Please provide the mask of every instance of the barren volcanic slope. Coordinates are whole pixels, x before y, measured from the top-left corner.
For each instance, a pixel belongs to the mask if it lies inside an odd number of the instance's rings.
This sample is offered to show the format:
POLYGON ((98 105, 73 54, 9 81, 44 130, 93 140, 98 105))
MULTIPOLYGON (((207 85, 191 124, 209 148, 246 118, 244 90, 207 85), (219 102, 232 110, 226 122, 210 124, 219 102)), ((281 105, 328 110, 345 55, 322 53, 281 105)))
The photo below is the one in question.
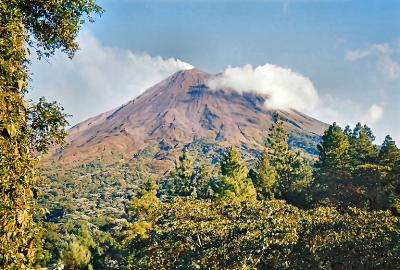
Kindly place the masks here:
MULTIPOLYGON (((71 128, 67 140, 69 144, 63 149, 58 149, 51 160, 72 161, 87 161, 99 156, 107 156, 117 152, 130 156, 137 150, 150 145, 157 145, 162 149, 167 144, 169 148, 176 149, 199 138, 205 138, 213 140, 223 145, 233 144, 248 149, 260 149, 267 130, 271 123, 274 111, 270 110, 264 106, 265 99, 269 97, 250 93, 246 94, 239 94, 229 89, 212 90, 207 87, 207 81, 216 75, 211 75, 197 69, 178 72, 161 82, 150 88, 137 98, 116 109, 89 119, 71 128)), ((280 112, 291 135, 291 143, 309 151, 315 148, 315 143, 326 128, 326 124, 293 110, 289 112, 280 112)))

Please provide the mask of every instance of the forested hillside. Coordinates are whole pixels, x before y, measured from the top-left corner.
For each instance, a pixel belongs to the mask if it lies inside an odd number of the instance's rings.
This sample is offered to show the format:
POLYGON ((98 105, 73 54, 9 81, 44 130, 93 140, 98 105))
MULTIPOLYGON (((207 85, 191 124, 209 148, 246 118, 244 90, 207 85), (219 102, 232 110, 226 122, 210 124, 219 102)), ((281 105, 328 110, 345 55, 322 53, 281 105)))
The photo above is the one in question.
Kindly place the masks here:
POLYGON ((400 234, 399 202, 400 198, 400 151, 388 135, 381 146, 374 145, 374 135, 369 127, 358 124, 352 129, 333 124, 326 130, 318 147, 319 152, 318 161, 309 161, 288 146, 288 137, 283 123, 277 114, 275 122, 265 134, 265 149, 256 154, 242 153, 235 147, 223 148, 201 140, 185 147, 175 165, 163 174, 156 174, 151 165, 152 149, 138 153, 130 162, 116 161, 111 165, 102 164, 100 160, 66 171, 54 166, 46 169, 41 204, 51 210, 42 218, 45 229, 42 257, 37 262, 49 266, 64 265, 69 269, 213 269, 396 269, 400 254, 399 238, 400 234))

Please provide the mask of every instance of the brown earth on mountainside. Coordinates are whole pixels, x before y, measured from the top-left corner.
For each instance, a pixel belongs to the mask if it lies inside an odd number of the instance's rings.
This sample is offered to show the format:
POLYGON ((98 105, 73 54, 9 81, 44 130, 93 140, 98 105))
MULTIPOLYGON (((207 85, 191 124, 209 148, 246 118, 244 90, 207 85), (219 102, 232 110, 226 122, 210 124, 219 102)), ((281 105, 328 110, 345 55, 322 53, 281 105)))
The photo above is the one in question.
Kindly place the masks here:
MULTIPOLYGON (((156 145, 162 150, 176 152, 184 145, 197 139, 204 138, 215 141, 224 146, 229 145, 235 145, 245 149, 261 149, 267 131, 273 120, 274 111, 267 108, 264 104, 268 97, 252 93, 240 94, 230 89, 211 90, 207 85, 207 81, 218 75, 211 75, 197 69, 192 69, 178 72, 150 88, 141 95, 118 108, 91 118, 76 125, 70 129, 67 139, 68 145, 55 151, 48 160, 66 162, 79 162, 92 160, 99 157, 106 158, 119 153, 129 158, 138 150, 151 145, 156 145)), ((280 111, 281 118, 285 121, 289 134, 295 138, 307 138, 304 140, 316 140, 328 126, 313 118, 291 109, 291 111, 280 111)), ((303 143, 299 142, 298 147, 302 148, 303 143)))

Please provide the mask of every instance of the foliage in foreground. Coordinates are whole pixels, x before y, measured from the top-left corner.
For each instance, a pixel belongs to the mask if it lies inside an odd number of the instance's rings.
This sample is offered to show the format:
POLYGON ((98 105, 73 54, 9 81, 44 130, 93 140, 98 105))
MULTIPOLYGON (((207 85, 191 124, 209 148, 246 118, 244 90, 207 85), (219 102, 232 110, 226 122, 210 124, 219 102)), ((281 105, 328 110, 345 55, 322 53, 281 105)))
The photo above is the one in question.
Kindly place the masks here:
POLYGON ((30 266, 36 256, 37 247, 40 230, 35 224, 33 215, 36 209, 35 200, 37 196, 36 182, 39 174, 37 167, 38 156, 46 151, 49 144, 62 142, 65 135, 64 128, 67 124, 62 108, 55 103, 49 103, 42 99, 35 104, 30 104, 25 97, 29 75, 29 48, 34 48, 40 57, 47 57, 53 54, 55 50, 60 49, 72 56, 78 47, 75 38, 86 15, 91 21, 93 13, 100 12, 100 8, 91 0, 51 0, 47 1, 35 0, 0 0, 0 197, 0 269, 22 269, 30 266))
POLYGON ((320 146, 320 155, 312 177, 310 164, 287 146, 287 136, 279 120, 271 128, 266 147, 250 170, 237 149, 233 147, 227 148, 220 158, 219 172, 206 170, 194 162, 188 151, 184 150, 168 181, 159 178, 158 185, 148 177, 141 177, 139 188, 121 216, 103 215, 85 222, 73 222, 64 216, 65 224, 60 223, 48 229, 45 242, 50 253, 45 264, 50 265, 62 264, 71 269, 179 269, 396 269, 400 254, 400 220, 397 209, 392 206, 398 199, 399 164, 400 150, 388 136, 380 149, 372 144, 373 135, 366 126, 357 125, 352 132, 348 127, 344 130, 334 124, 326 131, 320 146), (59 239, 63 234, 69 235, 63 242, 59 239), (86 256, 73 256, 77 252, 86 256))
POLYGON ((400 246, 398 242, 400 235, 400 219, 385 211, 369 212, 351 208, 342 213, 334 208, 323 207, 310 210, 302 210, 281 201, 231 201, 217 202, 178 197, 169 202, 164 203, 148 217, 147 221, 152 225, 146 227, 145 233, 137 234, 134 238, 129 240, 123 250, 127 268, 132 269, 394 269, 400 257, 400 246))

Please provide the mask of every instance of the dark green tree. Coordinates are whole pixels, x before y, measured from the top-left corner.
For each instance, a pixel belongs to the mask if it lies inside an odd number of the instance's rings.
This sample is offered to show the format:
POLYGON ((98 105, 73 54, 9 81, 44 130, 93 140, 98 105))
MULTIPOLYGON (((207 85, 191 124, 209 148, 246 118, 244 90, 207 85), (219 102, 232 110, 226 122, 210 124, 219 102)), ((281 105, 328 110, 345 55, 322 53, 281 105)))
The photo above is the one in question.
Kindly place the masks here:
POLYGON ((279 176, 284 175, 287 170, 287 158, 289 149, 288 142, 288 135, 286 130, 284 126, 284 122, 280 118, 279 114, 275 114, 274 118, 274 122, 269 130, 267 141, 267 146, 270 151, 271 159, 271 163, 276 170, 279 176))
POLYGON ((267 141, 267 148, 271 151, 270 156, 271 165, 273 166, 277 174, 276 184, 275 185, 277 196, 282 199, 284 191, 287 191, 290 184, 291 169, 291 165, 289 162, 289 156, 288 135, 286 130, 284 126, 284 123, 281 119, 279 114, 274 114, 274 122, 269 130, 267 141))
POLYGON ((396 163, 400 161, 400 150, 396 145, 395 141, 393 140, 391 136, 387 135, 385 138, 383 143, 378 154, 379 164, 393 168, 396 163))
MULTIPOLYGON (((335 205, 343 207, 353 199, 355 199, 351 181, 352 173, 349 138, 341 128, 334 122, 324 133, 322 137, 321 142, 318 146, 319 154, 319 158, 315 166, 315 179, 313 187, 313 198, 314 202, 321 204, 335 205)), ((346 133, 351 134, 348 127, 346 133)))
POLYGON ((301 157, 300 153, 298 152, 289 151, 288 156, 288 164, 290 164, 290 170, 287 177, 288 181, 282 183, 287 185, 278 186, 279 194, 289 203, 293 204, 297 206, 305 207, 310 203, 311 199, 310 189, 313 181, 313 172, 311 167, 309 163, 305 158, 301 157))
MULTIPOLYGON (((78 48, 75 38, 86 15, 92 21, 94 13, 98 13, 102 10, 91 0, 51 0, 47 1, 37 0, 24 1, 20 0, 0 0, 0 192, 1 196, 0 209, 0 269, 21 269, 30 265, 35 257, 35 249, 38 232, 31 217, 35 208, 34 203, 37 172, 36 167, 38 151, 46 150, 47 140, 61 141, 64 134, 59 132, 59 123, 62 119, 49 119, 47 114, 54 106, 40 102, 43 106, 35 106, 31 107, 25 98, 27 87, 30 48, 35 48, 40 58, 52 55, 59 48, 71 57, 78 48)), ((52 111, 52 115, 60 115, 52 111)))
POLYGON ((386 190, 389 191, 386 195, 388 199, 389 203, 389 209, 395 214, 399 216, 400 214, 400 161, 398 161, 390 171, 386 179, 387 181, 387 185, 386 190))
POLYGON ((318 146, 319 154, 319 158, 316 164, 316 169, 317 177, 324 178, 348 179, 351 175, 350 160, 351 162, 350 151, 350 143, 348 138, 341 128, 334 122, 324 133, 321 139, 321 142, 318 146))
POLYGON ((373 143, 375 139, 371 129, 367 125, 362 126, 361 123, 357 123, 357 124, 352 133, 348 136, 350 144, 350 157, 352 161, 353 166, 356 167, 359 165, 368 163, 370 164, 374 163, 378 154, 378 149, 373 143))
POLYGON ((250 170, 249 175, 252 180, 257 193, 257 198, 260 200, 268 200, 273 199, 275 195, 276 179, 277 175, 275 170, 270 163, 269 153, 266 147, 258 159, 255 168, 250 170))
POLYGON ((188 148, 185 148, 179 158, 175 165, 175 169, 165 181, 164 183, 167 194, 171 196, 190 196, 200 198, 207 198, 211 197, 212 192, 209 183, 211 177, 210 172, 205 166, 201 164, 196 166, 193 163, 193 159, 189 152, 188 148))
POLYGON ((268 148, 271 152, 270 157, 271 164, 274 168, 277 174, 275 187, 276 197, 288 200, 290 202, 294 202, 293 199, 308 187, 312 179, 312 170, 308 163, 301 157, 299 153, 289 149, 288 142, 288 135, 283 122, 280 118, 279 114, 275 114, 274 122, 270 128, 267 140, 267 144, 268 148))
POLYGON ((377 193, 375 190, 375 195, 380 195, 384 198, 386 203, 385 206, 398 216, 400 213, 400 149, 396 145, 395 141, 388 134, 385 139, 379 151, 378 158, 378 162, 381 168, 384 168, 387 175, 384 179, 384 192, 377 193))
POLYGON ((355 170, 352 178, 349 184, 346 188, 351 196, 341 204, 376 210, 385 209, 390 209, 390 200, 388 196, 390 192, 388 192, 388 182, 387 175, 391 168, 377 164, 367 163, 366 164, 358 165, 355 170))
POLYGON ((352 131, 348 125, 343 132, 335 123, 324 133, 320 147, 319 159, 316 165, 316 177, 313 189, 314 193, 314 198, 318 203, 334 205, 341 208, 345 208, 348 206, 375 210, 386 209, 395 209, 397 195, 396 194, 397 184, 393 173, 391 172, 399 158, 399 151, 390 136, 387 136, 382 146, 379 151, 377 146, 373 144, 375 137, 369 127, 358 123, 352 131))
POLYGON ((248 169, 242 160, 240 156, 240 152, 234 147, 228 147, 225 152, 225 153, 221 162, 221 178, 218 184, 216 192, 216 196, 218 200, 236 199, 243 200, 252 200, 256 199, 257 194, 252 182, 248 177, 248 169))
POLYGON ((375 137, 369 127, 358 122, 351 134, 348 135, 350 146, 350 154, 352 170, 352 178, 348 187, 353 193, 352 200, 348 202, 357 207, 363 207, 371 209, 381 209, 385 208, 386 202, 386 193, 384 190, 384 179, 387 173, 387 167, 377 164, 378 149, 376 145, 373 144, 375 137))

